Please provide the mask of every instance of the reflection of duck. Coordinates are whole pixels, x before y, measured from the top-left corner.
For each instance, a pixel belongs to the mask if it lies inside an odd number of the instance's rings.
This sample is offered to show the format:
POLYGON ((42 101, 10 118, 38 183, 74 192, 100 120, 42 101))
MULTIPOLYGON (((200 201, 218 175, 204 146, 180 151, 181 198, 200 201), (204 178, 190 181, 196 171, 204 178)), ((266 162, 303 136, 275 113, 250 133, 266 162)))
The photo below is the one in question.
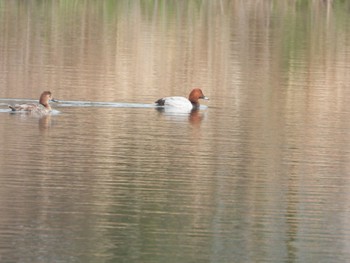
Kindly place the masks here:
POLYGON ((48 130, 51 126, 51 115, 45 115, 39 118, 39 129, 40 131, 44 131, 48 130))
POLYGON ((188 111, 192 110, 193 109, 198 109, 200 105, 198 100, 201 99, 209 100, 203 93, 201 89, 197 88, 196 88, 191 91, 191 92, 188 99, 184 97, 177 96, 169 97, 165 97, 160 99, 155 102, 158 106, 169 107, 181 109, 188 111))
POLYGON ((52 97, 52 95, 50 91, 44 91, 41 95, 39 99, 39 104, 34 103, 26 104, 17 104, 13 106, 9 104, 9 108, 13 111, 20 112, 29 112, 41 115, 45 115, 50 113, 52 110, 49 101, 55 101, 52 97))
POLYGON ((202 113, 201 115, 199 110, 192 110, 189 116, 189 121, 192 125, 197 126, 199 126, 202 121, 204 117, 204 116, 202 113))
POLYGON ((166 118, 167 119, 174 121, 181 121, 179 122, 189 121, 189 123, 196 126, 200 125, 200 124, 204 118, 205 115, 204 112, 198 109, 186 110, 181 109, 177 108, 157 107, 156 109, 158 112, 163 114, 166 118))

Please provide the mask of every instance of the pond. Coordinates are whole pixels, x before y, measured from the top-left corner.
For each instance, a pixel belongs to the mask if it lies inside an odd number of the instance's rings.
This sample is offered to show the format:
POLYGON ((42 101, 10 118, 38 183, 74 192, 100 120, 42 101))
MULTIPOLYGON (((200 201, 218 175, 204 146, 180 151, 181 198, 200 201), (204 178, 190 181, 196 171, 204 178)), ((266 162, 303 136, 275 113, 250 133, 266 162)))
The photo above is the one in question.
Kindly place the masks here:
POLYGON ((343 1, 241 1, 237 0, 165 1, 111 1, 0 1, 0 252, 0 262, 350 262, 350 254, 350 30, 350 3, 343 1), (164 96, 187 96, 194 87, 200 87, 210 101, 200 101, 201 109, 191 112, 170 112, 157 108, 153 102, 164 96), (53 114, 42 116, 10 112, 8 105, 37 101, 43 90, 50 90, 58 102, 52 102, 53 114))

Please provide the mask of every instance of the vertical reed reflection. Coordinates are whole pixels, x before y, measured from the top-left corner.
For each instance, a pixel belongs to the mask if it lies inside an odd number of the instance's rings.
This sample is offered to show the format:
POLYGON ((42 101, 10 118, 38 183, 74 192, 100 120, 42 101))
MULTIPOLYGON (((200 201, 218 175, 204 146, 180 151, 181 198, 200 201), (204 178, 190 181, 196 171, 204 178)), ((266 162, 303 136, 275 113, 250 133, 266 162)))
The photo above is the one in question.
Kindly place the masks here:
MULTIPOLYGON (((95 2, 75 1, 44 2, 36 1, 6 1, 2 3, 1 29, 2 36, 0 43, 3 51, 3 55, 0 66, 3 84, 8 88, 1 91, 0 96, 12 96, 22 94, 26 97, 32 97, 33 93, 45 87, 57 91, 58 95, 75 99, 91 98, 129 100, 139 96, 149 102, 150 96, 163 90, 168 94, 180 93, 187 94, 189 87, 198 86, 208 89, 214 94, 238 95, 242 81, 253 87, 255 80, 265 86, 284 81, 285 71, 292 74, 295 60, 311 63, 315 58, 327 74, 329 84, 337 80, 329 74, 336 67, 335 63, 342 63, 343 56, 336 58, 335 52, 340 53, 346 48, 346 17, 342 11, 348 4, 335 1, 333 5, 321 4, 325 1, 294 1, 286 2, 264 1, 248 1, 243 5, 238 1, 99 1, 95 2), (79 88, 79 94, 72 86, 79 88), (324 27, 326 35, 321 33, 324 27), (9 71, 7 65, 12 65, 9 71)), ((338 69, 336 73, 345 76, 338 69)))

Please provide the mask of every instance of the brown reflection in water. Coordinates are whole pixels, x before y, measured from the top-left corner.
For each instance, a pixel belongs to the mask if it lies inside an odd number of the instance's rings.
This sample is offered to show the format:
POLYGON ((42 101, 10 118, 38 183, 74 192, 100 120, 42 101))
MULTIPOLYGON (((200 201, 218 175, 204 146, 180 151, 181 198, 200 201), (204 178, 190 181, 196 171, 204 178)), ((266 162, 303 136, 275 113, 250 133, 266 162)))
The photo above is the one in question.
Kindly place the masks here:
POLYGON ((191 112, 189 116, 189 120, 191 124, 197 127, 199 127, 204 118, 204 113, 199 110, 195 110, 191 111, 191 112))
POLYGON ((48 130, 51 126, 52 122, 51 119, 51 115, 46 115, 44 116, 39 118, 39 130, 43 132, 48 130))

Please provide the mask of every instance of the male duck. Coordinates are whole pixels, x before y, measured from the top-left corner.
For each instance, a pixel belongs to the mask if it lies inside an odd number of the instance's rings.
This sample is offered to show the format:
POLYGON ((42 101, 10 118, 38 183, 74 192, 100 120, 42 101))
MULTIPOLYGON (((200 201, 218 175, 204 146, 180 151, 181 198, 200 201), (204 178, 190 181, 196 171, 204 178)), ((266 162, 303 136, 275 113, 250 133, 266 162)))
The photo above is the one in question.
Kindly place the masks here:
POLYGON ((52 110, 50 105, 49 102, 50 100, 55 102, 57 101, 52 98, 52 93, 49 91, 44 91, 41 95, 39 99, 39 104, 34 103, 26 104, 17 104, 13 106, 9 104, 9 107, 12 111, 27 112, 43 115, 49 114, 52 110))
POLYGON ((201 99, 209 100, 203 93, 201 89, 197 88, 196 88, 191 91, 191 92, 188 99, 187 98, 178 96, 166 97, 159 99, 155 102, 157 106, 171 107, 180 108, 185 110, 189 110, 198 109, 200 105, 198 100, 201 99))

